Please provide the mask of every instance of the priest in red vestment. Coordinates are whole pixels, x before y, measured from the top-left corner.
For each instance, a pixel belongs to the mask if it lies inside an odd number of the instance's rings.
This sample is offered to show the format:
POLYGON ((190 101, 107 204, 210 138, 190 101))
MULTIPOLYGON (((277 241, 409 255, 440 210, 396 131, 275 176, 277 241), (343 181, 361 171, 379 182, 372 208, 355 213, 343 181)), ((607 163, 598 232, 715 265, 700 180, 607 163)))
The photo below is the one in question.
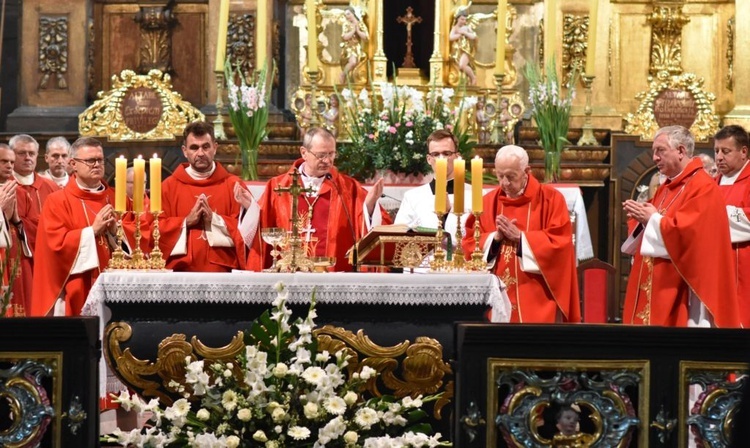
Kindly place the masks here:
MULTIPOLYGON (((526 323, 581 322, 575 252, 573 244, 573 232, 564 196, 553 187, 539 183, 531 174, 526 151, 520 147, 511 145, 500 148, 496 156, 495 167, 500 186, 483 197, 483 213, 480 217, 481 234, 479 244, 484 249, 486 260, 493 263, 491 269, 505 284, 512 307, 511 322, 526 323)), ((467 220, 463 243, 464 252, 468 256, 475 250, 474 227, 475 219, 473 215, 467 220)))
POLYGON ((750 328, 750 219, 750 164, 748 164, 748 149, 750 145, 750 139, 745 129, 737 125, 730 125, 723 128, 715 135, 714 146, 716 165, 720 173, 718 179, 719 187, 724 197, 729 223, 730 236, 737 279, 737 297, 741 322, 744 328, 750 328))
MULTIPOLYGON (((260 200, 260 229, 274 227, 291 230, 292 199, 288 193, 277 194, 276 188, 288 188, 291 184, 291 173, 296 170, 299 174, 299 180, 303 187, 312 191, 300 195, 296 198, 303 240, 313 256, 335 258, 334 271, 351 271, 352 267, 346 255, 347 251, 374 226, 390 222, 387 212, 379 206, 378 201, 383 191, 383 179, 378 180, 370 191, 365 190, 356 180, 339 172, 334 166, 336 151, 335 137, 326 129, 312 127, 305 133, 300 151, 302 158, 297 160, 288 172, 272 179, 267 183, 264 193, 260 200)), ((249 269, 259 271, 272 265, 271 247, 259 240, 253 243, 248 261, 249 269)))
POLYGON ((622 204, 630 220, 629 226, 632 230, 622 248, 623 252, 635 255, 629 276, 623 314, 623 323, 667 326, 738 327, 740 323, 728 220, 723 197, 715 181, 706 173, 700 160, 693 157, 694 139, 689 130, 681 126, 668 126, 657 131, 652 145, 653 159, 659 172, 667 178, 658 188, 653 199, 643 203, 628 199, 622 204))
MULTIPOLYGON (((2 263, 2 286, 19 283, 18 278, 20 267, 20 251, 18 247, 22 244, 23 228, 16 208, 18 183, 14 180, 13 171, 16 156, 7 144, 0 144, 0 211, 0 255, 0 263, 2 263), (12 221, 16 225, 9 225, 12 221)), ((8 298, 5 315, 9 317, 23 317, 27 315, 28 309, 23 299, 23 295, 16 295, 11 287, 11 294, 8 298)), ((8 293, 3 291, 3 298, 8 293)))
POLYGON ((71 146, 71 164, 74 174, 65 188, 50 195, 43 206, 37 233, 31 311, 32 316, 60 315, 75 316, 79 315, 94 281, 107 265, 115 242, 116 218, 114 211, 114 191, 101 181, 104 175, 104 156, 101 143, 94 138, 84 137, 79 139, 71 146))
POLYGON ((36 174, 36 169, 39 144, 33 137, 25 134, 20 134, 10 138, 9 145, 16 155, 16 162, 14 166, 14 175, 18 184, 16 191, 17 200, 16 207, 21 223, 16 227, 24 229, 20 234, 24 244, 17 246, 15 252, 25 248, 20 257, 21 262, 19 276, 15 281, 13 287, 14 294, 21 298, 26 309, 30 309, 32 293, 34 254, 37 228, 42 207, 48 196, 61 188, 49 179, 36 174))
POLYGON ((167 268, 177 271, 208 272, 228 272, 234 269, 245 269, 246 247, 254 238, 256 227, 252 226, 250 215, 257 215, 257 204, 240 178, 231 174, 220 164, 214 161, 218 145, 214 136, 213 124, 197 120, 186 127, 183 134, 184 140, 182 150, 188 162, 181 165, 162 183, 162 203, 163 213, 160 218, 159 227, 161 233, 160 248, 166 258, 167 268))

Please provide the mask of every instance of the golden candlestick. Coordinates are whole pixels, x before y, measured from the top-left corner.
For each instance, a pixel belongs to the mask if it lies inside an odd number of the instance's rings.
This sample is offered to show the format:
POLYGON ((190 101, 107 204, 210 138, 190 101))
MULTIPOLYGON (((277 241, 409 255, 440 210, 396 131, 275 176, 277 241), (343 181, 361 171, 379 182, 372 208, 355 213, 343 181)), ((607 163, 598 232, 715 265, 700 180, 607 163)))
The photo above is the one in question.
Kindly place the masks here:
POLYGON ((166 264, 161 251, 159 247, 160 233, 159 228, 159 216, 163 211, 152 211, 151 214, 153 215, 154 219, 153 231, 152 234, 154 242, 154 247, 150 255, 150 259, 148 261, 149 267, 152 269, 163 270, 166 264))
POLYGON ((475 248, 471 256, 470 269, 476 271, 485 270, 487 265, 487 264, 484 260, 484 254, 480 247, 480 238, 481 234, 480 223, 480 218, 483 212, 474 212, 473 214, 475 218, 474 226, 474 230, 475 248))
POLYGON ((454 253, 453 251, 452 265, 453 269, 458 270, 463 270, 465 267, 465 261, 464 254, 462 246, 463 232, 461 222, 461 218, 464 212, 457 212, 453 213, 457 216, 457 220, 456 243, 454 253))
POLYGON ((446 268, 446 253, 442 246, 443 240, 443 220, 444 212, 436 212, 438 219, 438 225, 436 235, 436 243, 432 261, 430 261, 430 267, 432 271, 440 271, 446 268))
POLYGON ((599 144, 593 133, 593 128, 591 116, 592 114, 592 86, 595 76, 591 76, 585 74, 581 75, 581 80, 584 86, 586 93, 586 103, 584 111, 585 117, 584 124, 582 128, 583 132, 581 137, 576 144, 579 146, 596 146, 599 144))
POLYGON ((307 73, 311 83, 311 95, 312 99, 311 103, 311 118, 310 125, 313 127, 317 127, 321 123, 319 119, 318 103, 317 98, 317 85, 319 81, 320 77, 320 71, 317 70, 313 71, 308 70, 307 73))
POLYGON ((124 238, 124 233, 122 225, 122 216, 123 212, 115 212, 116 218, 116 246, 109 261, 107 268, 108 270, 123 269, 127 269, 127 262, 124 257, 125 253, 122 249, 122 242, 124 238))
POLYGON ((502 121, 500 115, 501 111, 502 93, 502 87, 506 74, 494 74, 496 88, 497 104, 496 102, 495 121, 496 143, 501 144, 510 142, 504 142, 505 133, 503 129, 502 121))
POLYGON ((141 235, 140 222, 141 212, 134 212, 135 220, 134 242, 134 246, 132 256, 130 262, 130 269, 144 269, 148 268, 148 262, 145 260, 144 255, 140 248, 141 235))
POLYGON ((227 138, 224 128, 223 107, 224 73, 223 71, 215 71, 216 85, 217 94, 216 103, 216 119, 213 121, 215 138, 217 140, 226 140, 227 138))

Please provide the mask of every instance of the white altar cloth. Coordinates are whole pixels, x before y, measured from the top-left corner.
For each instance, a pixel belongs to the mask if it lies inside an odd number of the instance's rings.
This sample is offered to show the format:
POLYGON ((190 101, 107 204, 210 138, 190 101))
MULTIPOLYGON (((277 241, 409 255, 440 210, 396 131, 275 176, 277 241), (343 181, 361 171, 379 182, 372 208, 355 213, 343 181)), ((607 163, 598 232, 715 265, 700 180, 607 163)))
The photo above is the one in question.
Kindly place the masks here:
MULTIPOLYGON (((288 304, 308 304, 314 289, 317 303, 336 304, 374 304, 439 306, 462 305, 486 305, 492 308, 491 318, 492 322, 509 322, 512 307, 503 284, 495 275, 482 273, 454 274, 318 273, 279 274, 238 271, 230 273, 193 273, 116 271, 102 273, 94 284, 80 314, 100 316, 100 339, 111 316, 106 303, 227 303, 270 304, 277 295, 274 285, 282 281, 289 292, 288 304)), ((108 376, 106 363, 102 356, 100 371, 100 393, 103 398, 109 393, 118 393, 124 386, 113 376, 108 376)))
MULTIPOLYGON (((575 217, 576 223, 575 232, 576 250, 576 254, 578 261, 583 261, 594 257, 594 254, 589 225, 584 202, 580 187, 574 184, 554 184, 555 188, 562 193, 565 198, 569 212, 575 217)), ((380 199, 380 203, 388 210, 397 210, 399 207, 405 192, 415 187, 415 185, 386 185, 384 188, 384 197, 380 199)), ((247 184, 254 197, 259 199, 262 195, 265 189, 265 183, 261 182, 248 182, 247 184)), ((489 186, 483 189, 485 194, 495 188, 495 186, 489 186)), ((370 188, 370 185, 364 185, 365 188, 370 188)))

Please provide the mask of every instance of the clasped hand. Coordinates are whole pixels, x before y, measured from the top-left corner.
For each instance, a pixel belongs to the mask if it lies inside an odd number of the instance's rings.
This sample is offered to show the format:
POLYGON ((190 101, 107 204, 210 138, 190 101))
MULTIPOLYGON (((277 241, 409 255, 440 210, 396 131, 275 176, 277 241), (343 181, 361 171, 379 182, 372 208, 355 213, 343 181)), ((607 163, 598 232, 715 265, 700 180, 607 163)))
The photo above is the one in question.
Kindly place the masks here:
POLYGON ((6 219, 13 220, 17 219, 16 206, 16 195, 17 183, 14 179, 7 182, 0 187, 0 206, 6 219))
POLYGON ((503 215, 498 215, 496 218, 497 234, 496 239, 499 240, 506 239, 512 241, 510 242, 517 243, 520 239, 521 235, 521 231, 516 225, 517 219, 510 219, 503 215))
POLYGON ((623 202, 623 208, 626 213, 628 218, 634 219, 640 223, 646 225, 653 214, 658 212, 655 206, 650 203, 642 203, 630 199, 623 202))
POLYGON ((195 204, 186 218, 186 227, 194 227, 200 224, 201 226, 205 227, 211 222, 213 213, 208 203, 208 199, 204 193, 198 196, 195 204))
POLYGON ((106 204, 96 215, 92 227, 95 235, 100 236, 107 230, 111 233, 116 233, 116 223, 117 217, 111 204, 106 204))

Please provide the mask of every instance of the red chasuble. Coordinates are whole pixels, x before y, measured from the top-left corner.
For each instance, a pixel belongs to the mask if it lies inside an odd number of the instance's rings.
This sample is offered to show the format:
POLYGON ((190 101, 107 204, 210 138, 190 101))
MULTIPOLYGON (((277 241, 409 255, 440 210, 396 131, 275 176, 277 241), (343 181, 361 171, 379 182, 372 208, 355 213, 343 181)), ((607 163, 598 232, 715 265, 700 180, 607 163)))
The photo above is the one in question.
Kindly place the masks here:
MULTIPOLYGON (((750 328, 750 241, 744 241, 745 242, 732 243, 733 257, 735 265, 735 272, 737 276, 737 298, 741 322, 744 328, 750 328)), ((725 199, 725 203, 743 209, 746 216, 750 217, 750 164, 747 164, 732 185, 720 185, 719 187, 725 199)), ((729 220, 736 219, 730 216, 729 220)))
MULTIPOLYGON (((24 233, 29 247, 34 255, 37 229, 43 205, 49 195, 61 189, 52 181, 34 173, 34 182, 30 185, 24 185, 18 184, 16 192, 18 214, 23 224, 24 233)), ((11 252, 13 257, 20 256, 21 261, 19 275, 16 279, 13 286, 14 299, 20 298, 24 304, 24 308, 28 310, 31 306, 33 275, 34 257, 30 258, 23 255, 21 244, 14 244, 11 252)))
MULTIPOLYGON (((499 214, 517 220, 516 225, 524 234, 535 257, 541 273, 528 273, 521 270, 517 244, 504 242, 497 257, 493 271, 505 283, 512 306, 511 322, 524 323, 555 323, 559 310, 565 322, 580 322, 580 307, 574 246, 572 242, 572 228, 566 203, 563 195, 551 186, 540 184, 531 174, 524 192, 519 198, 511 199, 498 187, 483 197, 484 211, 480 218, 480 247, 484 247, 485 242, 496 229, 495 219, 499 214)), ((467 221, 462 247, 468 256, 474 250, 475 244, 473 228, 475 220, 473 214, 467 221)))
MULTIPOLYGON (((638 245, 628 281, 623 314, 624 323, 671 326, 687 326, 689 314, 689 290, 692 289, 711 315, 717 327, 739 327, 739 319, 735 287, 735 280, 727 216, 724 200, 718 187, 703 169, 700 159, 692 159, 680 175, 660 186, 651 202, 663 216, 660 225, 663 241, 670 258, 641 256, 642 240, 638 245)), ((632 221, 629 226, 635 227, 632 221)))
POLYGON ((30 316, 46 316, 53 307, 57 298, 64 296, 66 304, 66 316, 79 316, 91 287, 101 271, 105 269, 110 257, 110 250, 104 236, 97 236, 95 247, 99 263, 99 267, 77 274, 71 274, 79 254, 82 230, 92 225, 98 212, 107 204, 114 204, 114 190, 106 186, 102 192, 94 193, 80 190, 74 176, 65 188, 50 195, 44 204, 40 218, 36 239, 32 302, 30 316))
POLYGON ((215 171, 209 178, 196 180, 189 176, 186 170, 189 164, 183 163, 162 185, 162 204, 163 212, 160 217, 159 228, 161 234, 160 241, 160 248, 167 262, 166 268, 178 271, 201 272, 228 272, 234 269, 244 269, 246 253, 243 239, 238 229, 238 222, 241 206, 234 198, 234 188, 236 183, 244 184, 240 178, 227 172, 221 164, 217 163, 215 171), (186 254, 170 256, 182 232, 184 221, 201 194, 205 194, 211 209, 223 219, 235 247, 210 247, 203 228, 187 228, 186 254))
MULTIPOLYGON (((367 233, 364 222, 364 201, 368 192, 356 180, 339 172, 333 167, 330 173, 330 179, 326 179, 322 184, 317 197, 307 197, 302 195, 297 198, 300 217, 306 222, 310 206, 312 206, 311 228, 316 231, 311 235, 317 239, 316 256, 336 257, 335 271, 350 271, 352 268, 345 254, 354 245, 354 236, 358 240, 367 233)), ((287 173, 273 178, 267 184, 263 195, 259 202, 260 216, 259 235, 262 228, 275 227, 291 230, 291 199, 288 193, 277 194, 274 189, 278 187, 286 188, 291 185, 291 171, 298 170, 304 159, 298 159, 287 173)), ((271 247, 260 241, 253 245, 248 262, 249 269, 257 271, 271 266, 272 260, 270 253, 271 247)), ((384 224, 391 223, 387 212, 381 208, 384 224)), ((302 232, 301 238, 306 239, 306 233, 302 232)))

